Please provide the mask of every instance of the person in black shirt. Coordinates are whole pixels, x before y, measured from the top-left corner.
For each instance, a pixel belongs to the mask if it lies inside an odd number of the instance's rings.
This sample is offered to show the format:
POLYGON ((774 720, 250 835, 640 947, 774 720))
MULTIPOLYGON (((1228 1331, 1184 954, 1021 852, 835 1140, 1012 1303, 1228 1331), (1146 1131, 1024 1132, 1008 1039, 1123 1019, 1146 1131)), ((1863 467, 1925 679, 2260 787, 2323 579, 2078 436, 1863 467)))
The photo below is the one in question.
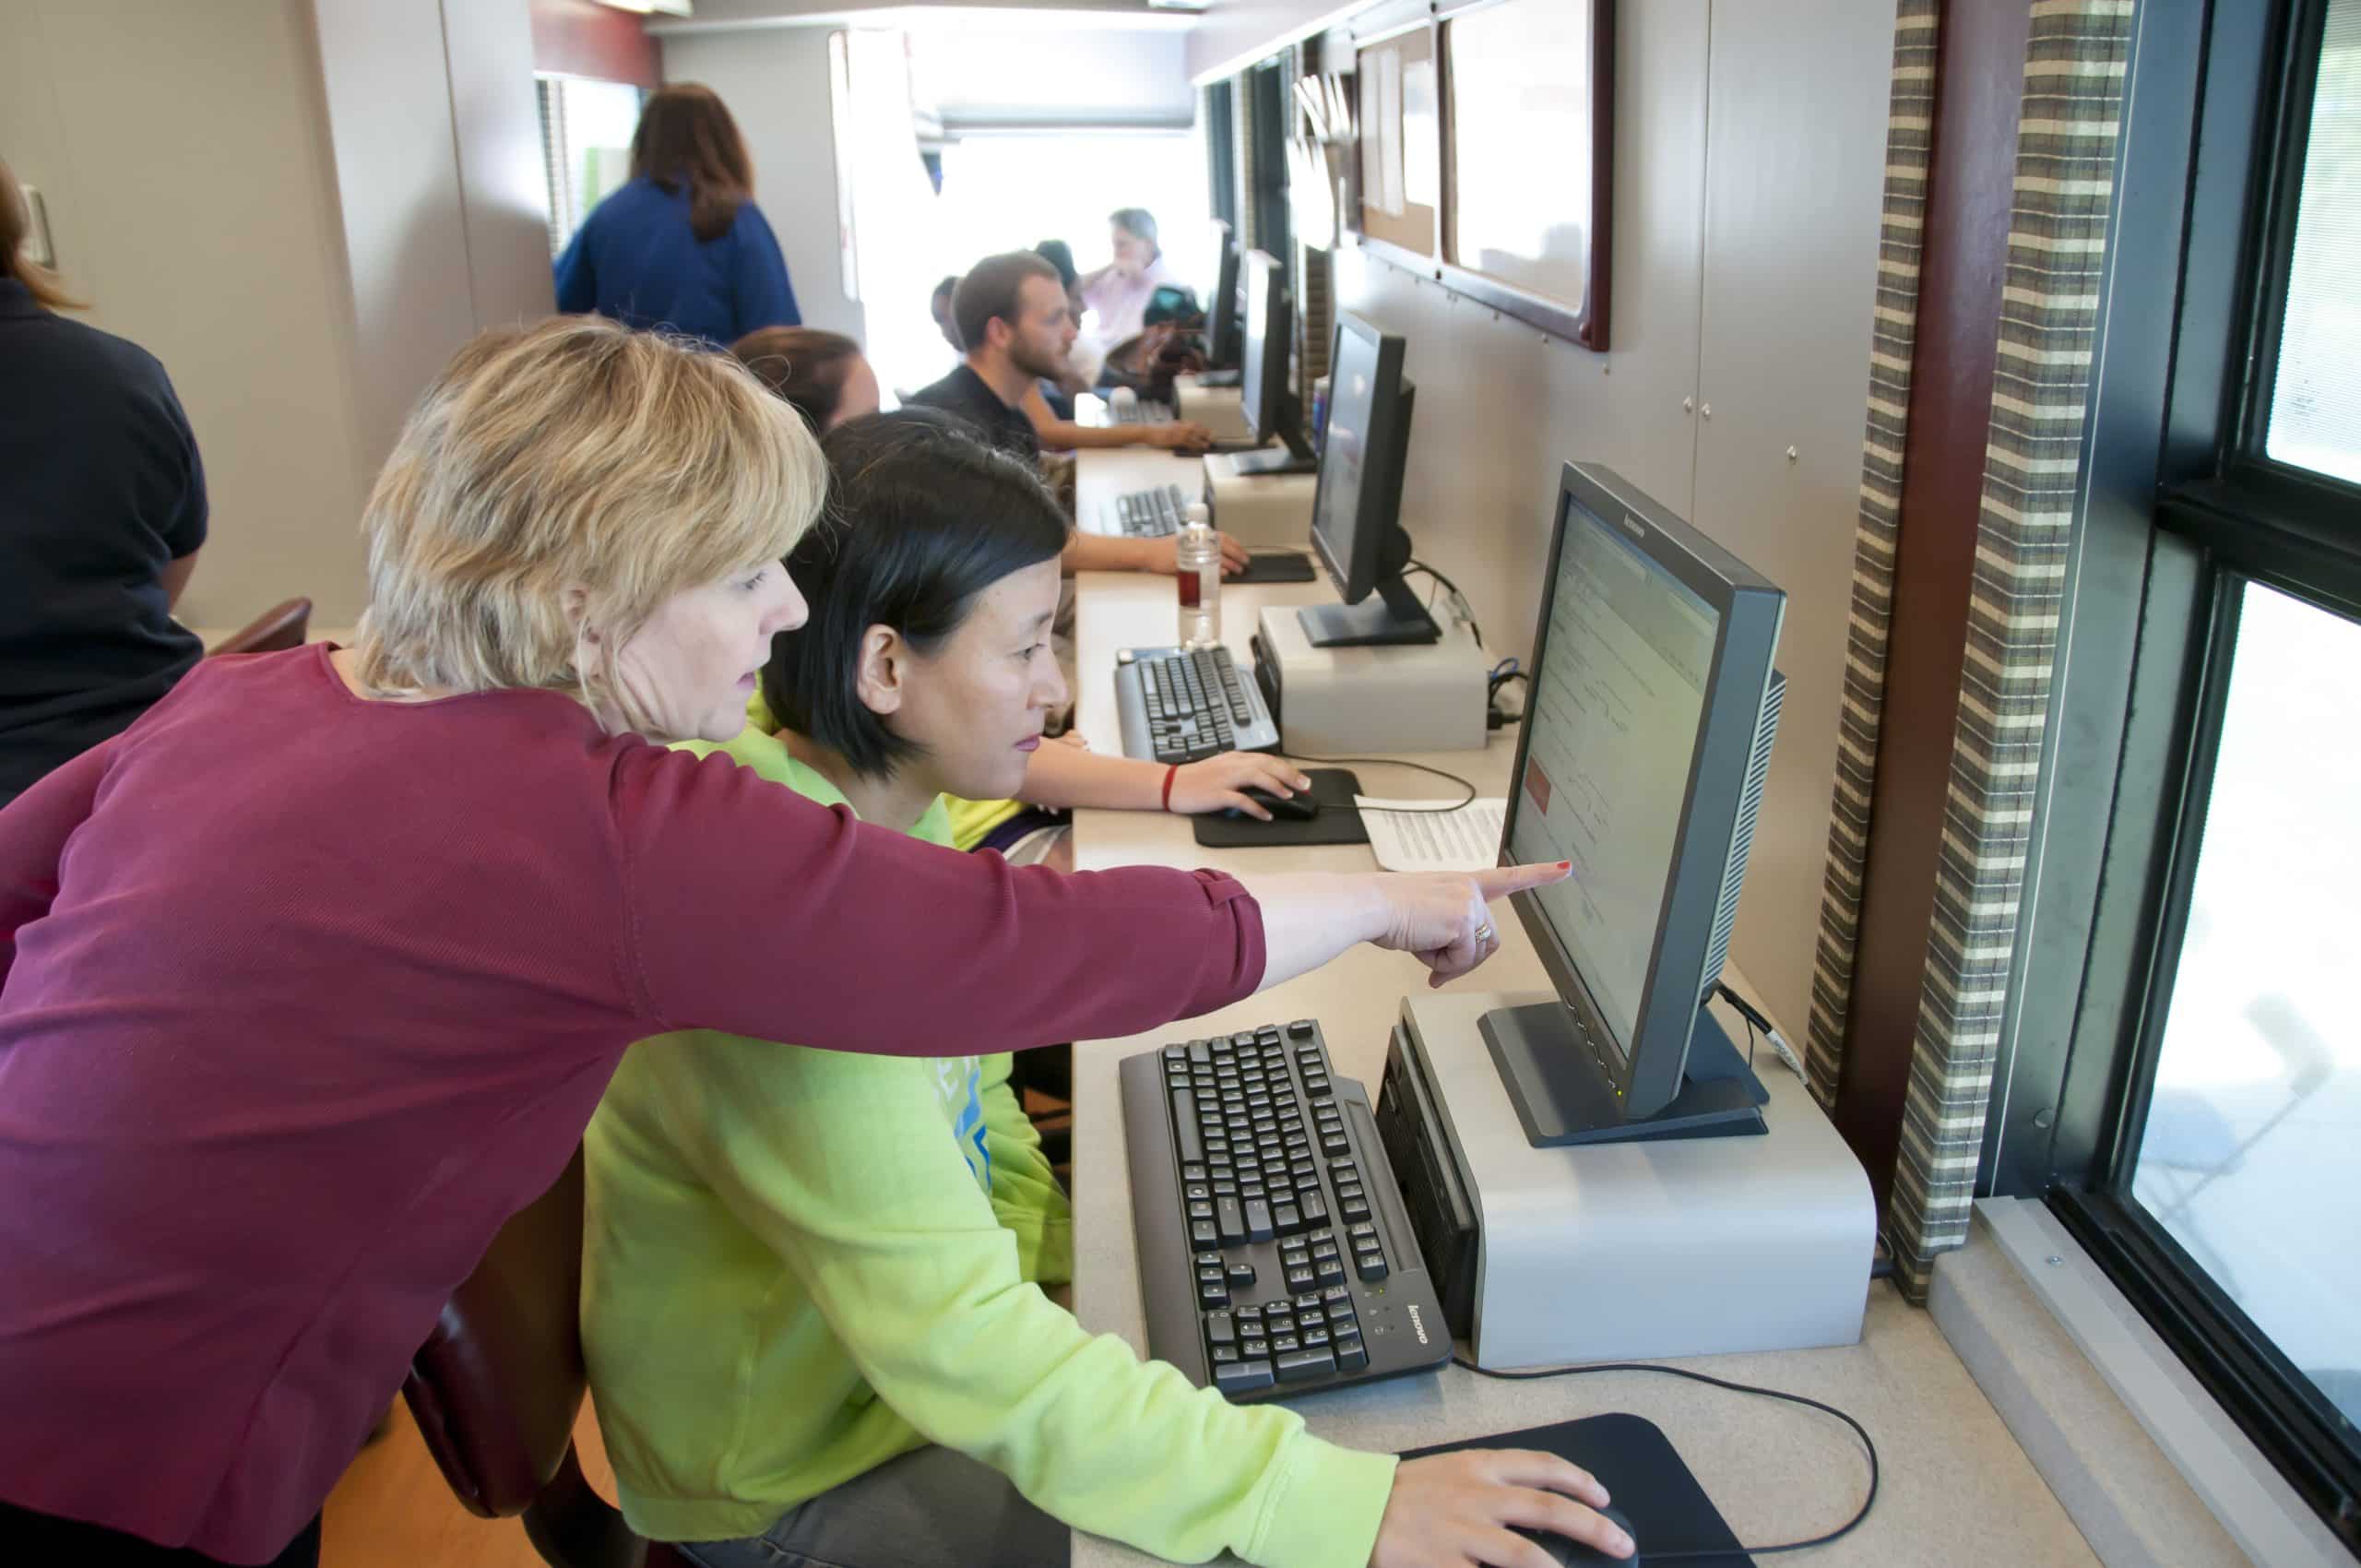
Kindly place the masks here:
POLYGON ((73 304, 55 275, 21 254, 30 224, 24 197, 5 164, 0 164, 0 805, 60 764, 126 728, 196 663, 203 648, 170 614, 207 534, 208 505, 197 445, 164 369, 135 344, 53 314, 73 304))
MULTIPOLYGON (((1038 432, 1025 404, 1038 377, 1059 375, 1077 331, 1060 274, 1051 264, 1035 252, 1011 252, 985 258, 959 281, 953 297, 953 324, 967 347, 963 362, 941 380, 909 396, 909 403, 941 409, 961 419, 989 444, 1029 462, 1038 462, 1042 449, 1038 432)), ((1079 532, 1072 536, 1063 559, 1068 576, 1079 571, 1145 571, 1171 575, 1177 571, 1178 536, 1146 539, 1079 532)), ((1226 571, 1236 573, 1247 564, 1247 552, 1237 541, 1220 538, 1226 571)))
POLYGON ((1011 252, 984 258, 959 281, 952 299, 952 322, 966 348, 962 363, 942 379, 910 396, 910 402, 943 409, 972 423, 991 444, 1030 463, 1038 461, 1041 444, 1021 404, 1036 379, 1061 377, 1077 331, 1058 271, 1051 264, 1033 252, 1011 252))

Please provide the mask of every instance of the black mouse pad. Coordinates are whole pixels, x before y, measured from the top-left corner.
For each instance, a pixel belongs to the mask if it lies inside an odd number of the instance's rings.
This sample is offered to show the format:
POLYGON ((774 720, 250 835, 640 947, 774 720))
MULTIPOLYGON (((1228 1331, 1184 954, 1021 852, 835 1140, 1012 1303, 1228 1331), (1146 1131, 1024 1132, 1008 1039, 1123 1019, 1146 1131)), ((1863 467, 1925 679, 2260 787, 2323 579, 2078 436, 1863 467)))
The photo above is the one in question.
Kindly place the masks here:
POLYGON ((1664 1433, 1647 1420, 1629 1413, 1613 1413, 1550 1426, 1442 1444, 1404 1454, 1406 1459, 1470 1448, 1525 1448, 1553 1453, 1588 1470, 1608 1490, 1612 1504, 1631 1521, 1641 1568, 1662 1553, 1681 1553, 1682 1568, 1754 1568, 1754 1559, 1741 1551, 1737 1538, 1664 1433))
POLYGON ((1316 570, 1311 558, 1298 550, 1250 550, 1249 564, 1244 571, 1224 576, 1225 583, 1248 586, 1280 583, 1308 583, 1316 580, 1316 570))
POLYGON ((1318 815, 1306 823, 1281 819, 1267 823, 1247 816, 1232 818, 1220 812, 1199 814, 1192 818, 1195 842, 1208 848, 1337 845, 1367 842, 1367 837, 1353 800, 1361 790, 1357 775, 1347 769, 1313 768, 1305 770, 1311 782, 1311 795, 1322 804, 1318 815))

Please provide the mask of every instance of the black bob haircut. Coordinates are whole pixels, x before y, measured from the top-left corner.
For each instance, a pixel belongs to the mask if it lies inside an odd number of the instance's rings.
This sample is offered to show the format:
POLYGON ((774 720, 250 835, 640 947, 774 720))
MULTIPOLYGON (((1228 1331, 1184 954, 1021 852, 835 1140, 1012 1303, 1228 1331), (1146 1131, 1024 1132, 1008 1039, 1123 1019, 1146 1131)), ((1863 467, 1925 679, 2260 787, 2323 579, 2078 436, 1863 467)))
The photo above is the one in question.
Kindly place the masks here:
POLYGON ((862 703, 856 688, 861 642, 869 626, 894 627, 921 656, 930 655, 965 622, 979 593, 1013 573, 1060 556, 1069 538, 1065 516, 1032 469, 978 440, 965 422, 933 409, 911 408, 852 421, 830 432, 821 444, 829 467, 829 501, 784 563, 811 608, 805 625, 777 636, 761 679, 765 699, 778 722, 836 752, 863 777, 884 777, 919 750, 862 703))

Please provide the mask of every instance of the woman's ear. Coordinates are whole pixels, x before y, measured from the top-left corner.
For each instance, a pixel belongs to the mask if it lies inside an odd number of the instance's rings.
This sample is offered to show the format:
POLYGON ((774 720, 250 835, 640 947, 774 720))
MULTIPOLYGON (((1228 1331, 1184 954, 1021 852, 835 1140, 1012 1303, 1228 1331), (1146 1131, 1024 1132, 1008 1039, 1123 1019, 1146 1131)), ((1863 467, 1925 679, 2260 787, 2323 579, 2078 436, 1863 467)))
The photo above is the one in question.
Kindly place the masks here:
POLYGON ((590 597, 588 586, 578 582, 567 584, 560 592, 560 607, 568 625, 581 643, 596 647, 601 639, 597 629, 587 624, 590 597))
POLYGON ((908 646, 895 629, 883 624, 872 624, 861 637, 855 672, 856 692, 863 705, 872 712, 882 716, 896 713, 902 705, 909 654, 908 646))

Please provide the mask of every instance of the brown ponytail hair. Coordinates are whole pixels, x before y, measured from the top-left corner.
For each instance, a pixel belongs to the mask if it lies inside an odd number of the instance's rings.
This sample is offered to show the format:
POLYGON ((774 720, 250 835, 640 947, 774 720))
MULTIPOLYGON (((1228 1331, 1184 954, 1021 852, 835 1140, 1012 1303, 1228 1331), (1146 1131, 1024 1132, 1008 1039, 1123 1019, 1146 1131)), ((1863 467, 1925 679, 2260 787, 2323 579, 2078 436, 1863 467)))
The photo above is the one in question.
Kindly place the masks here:
POLYGON ((643 107, 631 148, 630 176, 648 178, 669 192, 685 184, 691 196, 691 224, 695 237, 702 242, 718 238, 729 231, 741 206, 752 199, 753 178, 750 156, 733 118, 718 96, 702 84, 669 84, 654 93, 643 107))
POLYGON ((860 345, 848 336, 815 328, 774 327, 758 329, 732 344, 731 353, 776 395, 801 411, 815 434, 826 432, 836 416, 854 358, 860 354, 860 345))
POLYGON ((58 274, 21 254, 30 229, 30 208, 21 188, 5 160, 0 160, 0 279, 12 279, 25 285, 37 303, 53 310, 87 308, 86 303, 70 296, 58 274))

